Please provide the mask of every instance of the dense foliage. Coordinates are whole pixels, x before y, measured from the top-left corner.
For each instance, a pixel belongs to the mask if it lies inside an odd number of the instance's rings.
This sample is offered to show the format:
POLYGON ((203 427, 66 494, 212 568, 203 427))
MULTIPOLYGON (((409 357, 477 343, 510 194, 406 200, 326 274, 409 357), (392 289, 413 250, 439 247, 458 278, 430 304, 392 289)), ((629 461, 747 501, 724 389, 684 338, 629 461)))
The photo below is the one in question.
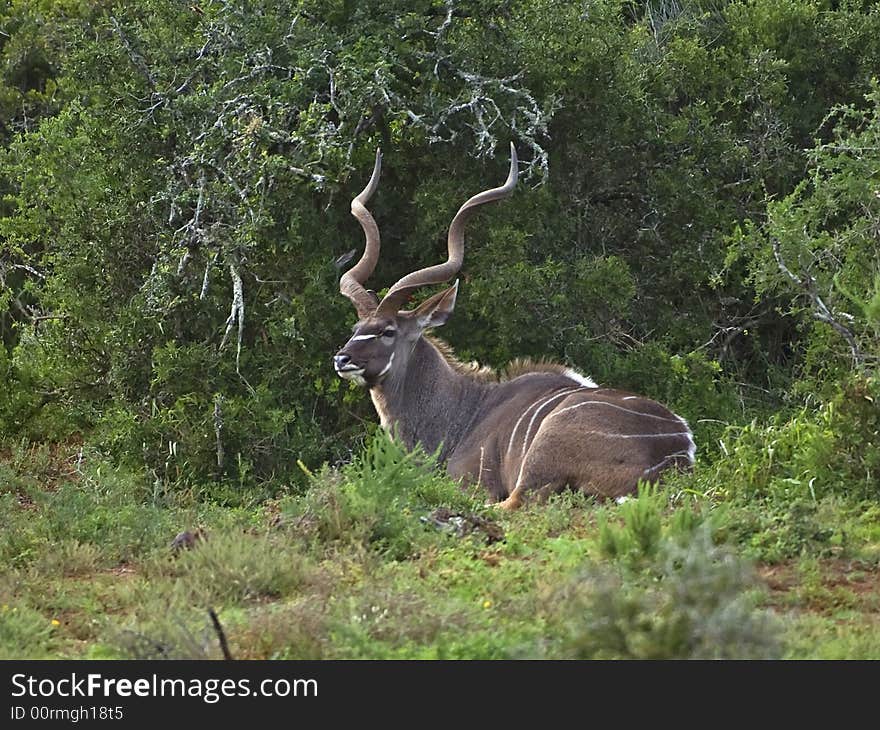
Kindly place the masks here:
POLYGON ((880 657, 877 581, 880 539, 880 5, 861 0, 389 0, 380 4, 338 0, 12 0, 0 10, 0 518, 0 656, 216 656, 205 606, 222 612, 237 657, 880 657), (480 212, 469 226, 457 312, 443 332, 461 358, 500 367, 515 357, 554 358, 602 382, 656 397, 690 420, 698 446, 698 468, 619 506, 567 495, 508 517, 494 514, 439 472, 429 456, 374 435, 376 416, 364 392, 336 378, 329 362, 355 318, 337 280, 363 239, 348 203, 366 182, 377 145, 384 153, 382 182, 371 204, 382 233, 383 255, 370 285, 379 291, 410 270, 442 260, 448 223, 465 198, 504 179, 511 139, 520 153, 522 177, 514 198, 480 212), (195 550, 169 556, 168 542, 179 529, 200 525, 209 537, 195 550), (760 594, 748 561, 754 560, 770 593, 760 594))
MULTIPOLYGON (((114 3, 44 0, 10 3, 2 17, 0 288, 0 432, 58 439, 81 433, 118 459, 146 466, 164 485, 211 482, 272 487, 303 479, 297 460, 312 466, 346 457, 373 418, 367 399, 337 381, 328 365, 354 314, 337 290, 338 258, 361 242, 347 202, 363 183, 376 145, 385 151, 385 170, 374 208, 385 242, 375 287, 442 256, 446 224, 466 196, 503 178, 507 140, 516 142, 526 171, 515 201, 485 212, 470 228, 460 309, 445 333, 461 354, 498 366, 515 356, 552 356, 577 366, 598 380, 660 397, 694 422, 702 453, 711 457, 726 425, 741 426, 780 411, 808 420, 844 393, 869 392, 880 349, 880 151, 880 92, 871 75, 880 65, 880 13, 872 2, 607 0, 565 3, 536 0, 357 3, 323 0, 114 3)), ((876 415, 851 408, 846 425, 876 446, 876 415)))

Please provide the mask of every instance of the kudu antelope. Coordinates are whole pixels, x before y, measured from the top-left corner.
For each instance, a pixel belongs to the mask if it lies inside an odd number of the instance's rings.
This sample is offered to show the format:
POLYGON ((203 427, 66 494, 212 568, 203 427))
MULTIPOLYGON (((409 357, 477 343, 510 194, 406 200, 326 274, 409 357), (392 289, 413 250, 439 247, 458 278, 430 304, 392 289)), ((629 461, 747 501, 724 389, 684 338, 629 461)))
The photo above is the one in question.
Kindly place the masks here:
POLYGON ((505 185, 476 194, 461 206, 448 229, 448 261, 404 275, 381 300, 363 285, 376 266, 380 250, 379 227, 365 206, 378 187, 382 156, 379 150, 368 186, 351 202, 351 209, 364 231, 367 242, 361 259, 340 278, 340 291, 354 303, 359 319, 349 340, 333 359, 337 374, 368 388, 383 427, 412 449, 418 442, 431 453, 437 450, 451 477, 484 486, 492 501, 507 509, 518 507, 525 495, 545 495, 568 486, 599 497, 617 498, 634 491, 639 479, 654 483, 668 467, 689 468, 694 462, 695 444, 687 422, 663 406, 639 395, 602 387, 573 370, 557 364, 518 363, 501 374, 459 362, 445 344, 425 335, 426 330, 443 325, 454 311, 459 281, 411 310, 401 309, 417 289, 451 280, 462 266, 465 224, 479 206, 511 196, 518 177, 518 161, 512 144, 510 170, 505 185))

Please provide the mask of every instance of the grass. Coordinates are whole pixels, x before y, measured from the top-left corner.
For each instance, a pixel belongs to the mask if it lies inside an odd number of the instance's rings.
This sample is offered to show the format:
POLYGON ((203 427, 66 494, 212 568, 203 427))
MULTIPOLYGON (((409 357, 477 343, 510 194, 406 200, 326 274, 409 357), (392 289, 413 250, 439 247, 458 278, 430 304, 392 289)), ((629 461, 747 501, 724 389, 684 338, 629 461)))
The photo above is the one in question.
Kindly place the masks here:
POLYGON ((218 613, 234 656, 243 659, 399 658, 880 658, 880 539, 877 505, 836 493, 809 500, 765 496, 751 502, 705 486, 712 475, 674 478, 663 491, 645 489, 625 504, 604 504, 570 493, 512 514, 497 514, 444 478, 424 454, 408 454, 380 436, 350 466, 314 474, 309 492, 258 499, 211 500, 209 489, 176 492, 108 465, 101 455, 75 445, 36 446, 20 442, 0 454, 0 562, 0 658, 219 658, 220 650, 207 610, 218 613), (190 549, 171 549, 175 534, 199 529, 203 537, 190 549))

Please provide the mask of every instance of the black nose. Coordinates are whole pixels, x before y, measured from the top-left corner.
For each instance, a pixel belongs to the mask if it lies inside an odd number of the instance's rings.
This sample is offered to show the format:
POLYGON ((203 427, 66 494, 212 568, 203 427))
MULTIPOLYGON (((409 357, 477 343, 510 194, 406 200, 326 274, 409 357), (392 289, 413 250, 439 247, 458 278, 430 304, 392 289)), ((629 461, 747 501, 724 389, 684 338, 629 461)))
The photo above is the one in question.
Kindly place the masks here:
POLYGON ((350 363, 351 359, 349 355, 343 354, 338 354, 333 357, 335 368, 338 370, 340 370, 350 363))

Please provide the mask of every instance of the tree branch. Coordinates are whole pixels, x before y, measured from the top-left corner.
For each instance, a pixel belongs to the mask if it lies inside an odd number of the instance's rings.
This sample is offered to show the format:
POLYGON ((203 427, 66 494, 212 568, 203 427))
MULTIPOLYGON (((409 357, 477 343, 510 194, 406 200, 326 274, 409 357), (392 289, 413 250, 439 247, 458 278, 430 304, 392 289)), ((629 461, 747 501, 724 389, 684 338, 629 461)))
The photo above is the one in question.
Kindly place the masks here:
POLYGON ((118 19, 114 16, 110 16, 110 20, 117 35, 128 53, 131 60, 147 81, 152 91, 156 92, 157 86, 156 81, 144 58, 133 46, 128 38, 123 31, 118 19))
MULTIPOLYGON (((853 360, 856 366, 860 367, 864 364, 865 358, 859 347, 855 334, 837 320, 816 290, 814 279, 807 274, 803 279, 789 269, 782 257, 778 240, 774 238, 771 242, 774 257, 779 268, 795 285, 803 290, 813 303, 813 317, 828 324, 845 339, 850 348, 853 360)), ((838 316, 845 316, 849 319, 853 318, 843 313, 838 316)))
POLYGON ((213 608, 209 608, 208 612, 211 619, 214 630, 217 635, 221 650, 222 653, 225 660, 233 660, 224 631, 217 615, 213 608))
POLYGON ((222 350, 235 323, 238 324, 236 356, 236 372, 240 374, 240 356, 242 343, 244 323, 245 307, 243 295, 243 285, 242 280, 235 263, 230 263, 229 267, 233 283, 233 298, 230 314, 226 321, 226 328, 220 344, 219 349, 222 350))

